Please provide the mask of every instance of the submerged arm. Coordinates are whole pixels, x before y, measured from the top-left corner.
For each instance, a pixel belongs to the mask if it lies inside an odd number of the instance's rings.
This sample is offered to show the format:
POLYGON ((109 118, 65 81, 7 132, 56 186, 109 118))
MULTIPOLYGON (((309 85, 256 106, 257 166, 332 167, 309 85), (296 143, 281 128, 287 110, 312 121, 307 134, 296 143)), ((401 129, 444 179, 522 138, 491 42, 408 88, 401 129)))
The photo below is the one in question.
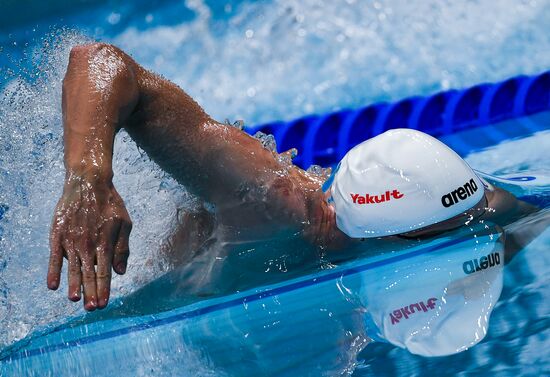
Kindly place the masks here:
POLYGON ((495 187, 492 191, 487 191, 488 205, 488 209, 484 215, 484 219, 495 223, 504 228, 505 231, 504 238, 505 263, 508 263, 517 253, 523 249, 539 235, 549 227, 550 223, 550 213, 546 210, 540 208, 518 199, 508 191, 495 187))

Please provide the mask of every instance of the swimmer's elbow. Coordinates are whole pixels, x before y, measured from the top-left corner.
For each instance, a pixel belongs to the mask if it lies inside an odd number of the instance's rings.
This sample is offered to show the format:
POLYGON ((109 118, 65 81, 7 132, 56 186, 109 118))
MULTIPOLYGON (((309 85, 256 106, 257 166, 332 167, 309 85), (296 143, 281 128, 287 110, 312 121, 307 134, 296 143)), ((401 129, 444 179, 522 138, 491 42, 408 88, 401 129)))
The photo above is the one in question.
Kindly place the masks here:
POLYGON ((77 45, 72 47, 69 56, 69 62, 72 63, 77 62, 83 59, 87 59, 89 56, 103 48, 108 48, 109 44, 97 42, 95 43, 89 43, 77 45))
POLYGON ((115 63, 117 59, 116 54, 116 47, 105 43, 101 43, 90 43, 73 46, 69 54, 69 62, 64 82, 69 82, 73 75, 78 73, 83 74, 90 73, 93 67, 101 70, 101 63, 110 61, 115 56, 115 63))
POLYGON ((123 61, 122 55, 124 54, 122 50, 111 44, 99 42, 95 42, 93 43, 89 43, 73 46, 69 54, 69 66, 76 64, 89 64, 91 59, 100 57, 104 60, 114 57, 123 61))
POLYGON ((122 109, 132 108, 137 102, 139 93, 136 76, 136 63, 120 49, 112 45, 104 43, 92 43, 74 46, 70 51, 67 71, 63 81, 63 91, 77 91, 90 90, 90 95, 100 94, 99 98, 107 98, 117 102, 118 107, 122 109))

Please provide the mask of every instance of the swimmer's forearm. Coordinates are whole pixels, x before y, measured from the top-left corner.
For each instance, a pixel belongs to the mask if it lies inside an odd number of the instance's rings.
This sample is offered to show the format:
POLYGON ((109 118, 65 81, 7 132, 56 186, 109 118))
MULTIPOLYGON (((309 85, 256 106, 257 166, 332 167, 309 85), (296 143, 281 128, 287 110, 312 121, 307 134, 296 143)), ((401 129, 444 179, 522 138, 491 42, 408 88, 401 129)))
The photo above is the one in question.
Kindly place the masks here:
POLYGON ((74 175, 92 180, 110 181, 112 177, 112 160, 114 136, 136 104, 138 96, 137 84, 132 72, 123 55, 117 55, 117 51, 112 46, 96 44, 75 47, 71 52, 69 63, 63 83, 63 94, 62 98, 64 129, 65 163, 68 178, 74 175))
POLYGON ((219 123, 210 118, 194 100, 178 86, 159 76, 144 69, 116 47, 103 44, 82 46, 73 52, 65 81, 64 106, 66 136, 65 155, 68 171, 94 179, 111 179, 113 142, 116 130, 123 127, 140 147, 161 167, 200 198, 216 205, 220 212, 243 215, 241 208, 249 208, 253 215, 262 215, 262 220, 276 221, 289 227, 301 228, 307 221, 309 197, 321 184, 296 168, 282 166, 272 152, 264 148, 258 140, 233 127, 219 123), (254 210, 258 204, 267 208, 264 212, 254 210))
MULTIPOLYGON (((268 155, 259 142, 231 127, 217 123, 209 117, 197 103, 178 86, 161 77, 142 68, 122 51, 111 45, 100 43, 73 47, 64 83, 63 105, 65 136, 65 160, 68 176, 84 177, 86 181, 110 181, 112 174, 112 161, 114 137, 117 130, 123 127, 142 149, 166 171, 200 197, 214 202, 218 196, 226 197, 226 192, 239 185, 247 178, 256 178, 257 172, 265 170, 266 158, 260 158, 256 164, 250 164, 250 156, 268 155), (253 171, 245 170, 253 165, 253 171)), ((268 162, 275 163, 272 155, 268 162)))
POLYGON ((65 256, 68 266, 68 298, 78 302, 83 294, 85 310, 92 310, 105 307, 109 300, 112 269, 119 274, 125 273, 129 254, 129 237, 132 225, 122 199, 112 184, 112 153, 115 133, 133 110, 138 99, 137 84, 127 57, 112 46, 96 44, 75 47, 71 52, 68 68, 63 83, 63 113, 66 177, 63 193, 56 207, 50 235, 50 258, 47 280, 49 289, 57 289, 60 284, 62 267, 65 256))

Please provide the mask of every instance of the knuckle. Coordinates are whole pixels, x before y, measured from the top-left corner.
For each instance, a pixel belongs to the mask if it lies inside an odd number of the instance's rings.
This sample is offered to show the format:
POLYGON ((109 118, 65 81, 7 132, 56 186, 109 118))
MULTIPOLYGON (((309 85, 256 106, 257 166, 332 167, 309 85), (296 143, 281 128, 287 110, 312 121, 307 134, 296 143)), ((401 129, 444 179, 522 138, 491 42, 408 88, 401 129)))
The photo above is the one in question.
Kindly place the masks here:
POLYGON ((96 255, 99 257, 103 256, 107 254, 109 250, 109 246, 106 240, 103 240, 99 242, 95 250, 96 250, 96 255))
POLYGON ((118 244, 120 245, 117 248, 116 253, 117 257, 121 257, 128 258, 129 254, 130 254, 129 249, 127 245, 122 245, 118 244))
POLYGON ((68 268, 70 274, 79 274, 81 271, 79 266, 73 264, 69 266, 69 270, 68 268))
POLYGON ((98 263, 99 263, 105 259, 105 257, 108 257, 110 253, 104 248, 99 248, 101 249, 97 249, 96 254, 97 259, 98 263))
POLYGON ((106 272, 98 272, 96 275, 97 279, 100 280, 109 280, 110 278, 110 274, 106 272))
POLYGON ((91 271, 84 271, 83 274, 83 281, 87 282, 95 280, 95 272, 91 271))

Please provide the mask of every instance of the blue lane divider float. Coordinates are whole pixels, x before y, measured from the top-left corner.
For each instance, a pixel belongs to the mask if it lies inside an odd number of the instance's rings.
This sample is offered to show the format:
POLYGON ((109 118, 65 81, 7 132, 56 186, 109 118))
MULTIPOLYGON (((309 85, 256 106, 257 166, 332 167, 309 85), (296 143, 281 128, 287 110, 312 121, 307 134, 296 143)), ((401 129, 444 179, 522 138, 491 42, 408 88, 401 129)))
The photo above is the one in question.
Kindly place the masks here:
POLYGON ((287 122, 277 121, 247 128, 246 131, 252 134, 258 131, 273 134, 277 142, 279 152, 297 147, 299 154, 293 162, 304 168, 314 164, 325 166, 336 163, 354 146, 367 139, 390 129, 403 127, 421 130, 435 137, 441 137, 465 129, 482 126, 550 110, 550 70, 541 74, 532 76, 518 76, 496 83, 485 83, 461 90, 449 90, 425 97, 411 97, 392 103, 378 103, 357 109, 346 109, 322 115, 309 115, 287 122))

